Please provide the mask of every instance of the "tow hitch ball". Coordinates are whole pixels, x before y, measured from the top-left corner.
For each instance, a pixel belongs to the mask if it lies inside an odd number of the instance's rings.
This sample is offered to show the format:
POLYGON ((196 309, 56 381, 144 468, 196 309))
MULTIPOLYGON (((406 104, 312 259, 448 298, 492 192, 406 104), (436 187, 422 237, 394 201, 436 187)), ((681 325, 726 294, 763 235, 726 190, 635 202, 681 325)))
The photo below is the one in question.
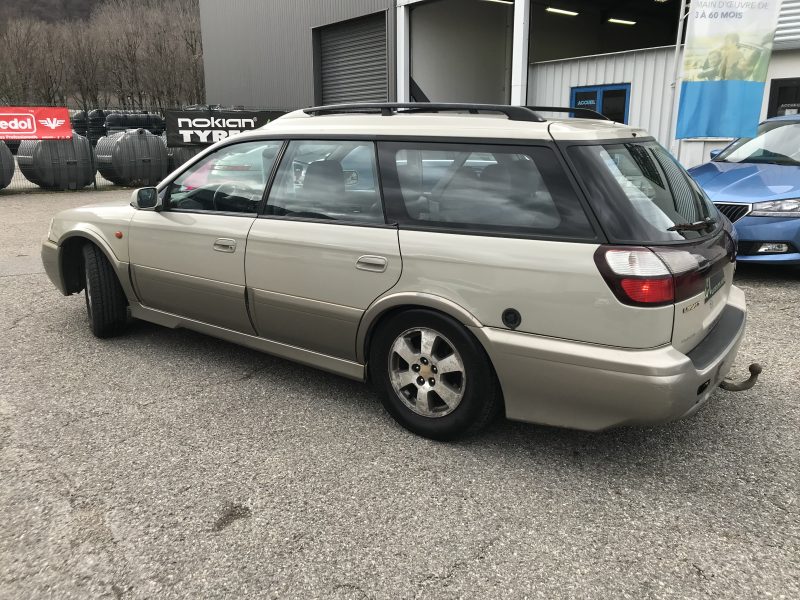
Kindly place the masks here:
POLYGON ((733 392, 744 391, 750 389, 755 385, 762 370, 761 364, 753 363, 749 367, 750 377, 746 380, 740 383, 736 383, 732 380, 726 377, 718 386, 725 390, 733 392))

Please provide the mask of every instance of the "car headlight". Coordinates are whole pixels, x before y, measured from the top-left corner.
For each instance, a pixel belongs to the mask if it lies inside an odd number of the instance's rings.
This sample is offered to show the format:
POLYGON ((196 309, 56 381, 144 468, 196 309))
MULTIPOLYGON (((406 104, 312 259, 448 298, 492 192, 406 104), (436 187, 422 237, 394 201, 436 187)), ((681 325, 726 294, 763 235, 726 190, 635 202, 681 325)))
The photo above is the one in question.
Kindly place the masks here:
POLYGON ((787 217, 800 217, 800 198, 783 200, 753 203, 752 207, 752 211, 749 216, 787 217))
POLYGON ((55 236, 53 232, 53 230, 54 218, 52 218, 49 225, 48 229, 47 238, 51 241, 56 242, 55 236))

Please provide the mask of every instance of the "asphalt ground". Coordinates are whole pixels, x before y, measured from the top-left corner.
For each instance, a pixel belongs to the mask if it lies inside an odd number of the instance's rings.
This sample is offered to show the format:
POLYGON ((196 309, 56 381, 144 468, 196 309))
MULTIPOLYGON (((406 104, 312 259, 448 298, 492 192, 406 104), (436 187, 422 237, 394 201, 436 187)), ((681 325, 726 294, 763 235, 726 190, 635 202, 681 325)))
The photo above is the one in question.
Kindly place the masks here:
POLYGON ((200 335, 136 322, 124 337, 101 342, 88 331, 83 295, 62 297, 42 272, 38 248, 51 216, 62 208, 127 196, 129 191, 0 195, 0 598, 623 598, 800 598, 800 389, 799 270, 739 268, 737 283, 748 293, 749 329, 734 372, 744 377, 750 361, 764 364, 763 380, 751 391, 735 394, 721 391, 696 417, 664 426, 585 433, 498 420, 483 434, 459 443, 437 443, 416 437, 395 425, 366 386, 200 335))

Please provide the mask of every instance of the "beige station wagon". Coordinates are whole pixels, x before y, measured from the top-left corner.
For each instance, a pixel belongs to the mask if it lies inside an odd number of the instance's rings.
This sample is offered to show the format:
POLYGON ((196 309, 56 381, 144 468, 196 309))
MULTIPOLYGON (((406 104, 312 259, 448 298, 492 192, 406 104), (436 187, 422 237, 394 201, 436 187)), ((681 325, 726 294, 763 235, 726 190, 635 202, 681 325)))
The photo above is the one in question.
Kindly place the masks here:
POLYGON ((99 338, 121 334, 130 318, 201 332, 354 379, 373 382, 390 414, 409 430, 435 439, 449 439, 480 429, 501 409, 509 419, 590 430, 674 420, 694 413, 708 400, 730 369, 745 330, 745 295, 732 284, 736 252, 733 229, 678 163, 644 131, 607 121, 577 118, 547 119, 531 108, 496 105, 364 104, 321 107, 291 112, 261 129, 215 143, 154 188, 137 189, 130 204, 107 204, 64 211, 54 218, 41 252, 48 276, 64 295, 85 291, 90 328, 99 338))

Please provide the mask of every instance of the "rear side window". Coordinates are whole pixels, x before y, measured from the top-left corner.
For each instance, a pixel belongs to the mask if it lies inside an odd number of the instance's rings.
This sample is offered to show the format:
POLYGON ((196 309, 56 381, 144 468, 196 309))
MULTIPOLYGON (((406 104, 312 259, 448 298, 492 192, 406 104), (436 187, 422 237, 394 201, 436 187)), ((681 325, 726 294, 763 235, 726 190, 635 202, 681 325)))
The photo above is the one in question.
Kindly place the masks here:
POLYGON ((676 226, 697 223, 709 218, 718 219, 717 211, 697 185, 668 152, 655 142, 632 142, 628 143, 574 146, 568 150, 577 167, 576 171, 586 186, 592 206, 611 241, 640 243, 680 241, 702 237, 718 230, 720 224, 702 231, 684 230, 669 230, 676 226))
POLYGON ((383 184, 390 219, 404 225, 427 228, 473 231, 503 234, 528 234, 537 236, 594 239, 595 235, 583 209, 561 165, 551 149, 542 147, 519 147, 457 144, 386 142, 378 144, 383 184))

